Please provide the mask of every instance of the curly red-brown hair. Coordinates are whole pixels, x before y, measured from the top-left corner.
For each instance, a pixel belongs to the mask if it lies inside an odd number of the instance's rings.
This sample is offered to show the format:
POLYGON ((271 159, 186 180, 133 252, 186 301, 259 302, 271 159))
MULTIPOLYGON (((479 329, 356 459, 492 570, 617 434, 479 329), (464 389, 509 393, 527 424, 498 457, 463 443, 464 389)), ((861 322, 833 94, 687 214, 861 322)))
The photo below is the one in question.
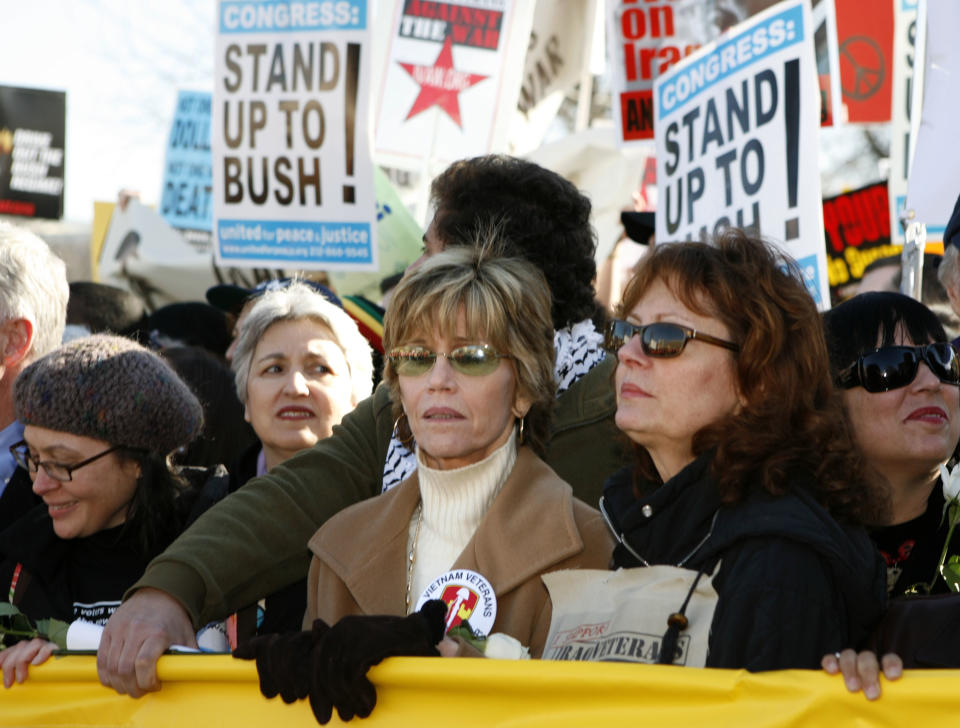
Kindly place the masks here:
MULTIPOLYGON (((624 292, 617 315, 627 316, 654 282, 662 281, 689 310, 722 321, 741 350, 736 356, 736 380, 745 404, 740 410, 699 430, 692 439, 694 455, 714 449, 713 471, 724 503, 738 502, 752 483, 775 495, 783 495, 796 480, 791 474, 809 472, 816 497, 836 518, 854 522, 878 522, 884 505, 863 484, 862 465, 833 389, 826 345, 818 311, 794 262, 763 241, 732 228, 710 242, 657 245, 642 261, 624 292)), ((653 464, 645 449, 637 445, 640 474, 657 479, 653 464)))

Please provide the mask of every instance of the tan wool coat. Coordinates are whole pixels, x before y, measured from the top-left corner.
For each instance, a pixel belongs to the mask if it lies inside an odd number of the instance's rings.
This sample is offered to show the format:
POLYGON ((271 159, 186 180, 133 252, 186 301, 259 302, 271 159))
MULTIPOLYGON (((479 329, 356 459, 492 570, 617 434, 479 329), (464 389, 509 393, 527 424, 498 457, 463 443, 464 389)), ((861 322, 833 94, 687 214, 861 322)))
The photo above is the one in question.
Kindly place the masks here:
MULTIPOLYGON (((497 615, 492 631, 507 633, 529 647, 533 658, 543 653, 552 613, 549 595, 539 575, 556 570, 579 568, 608 569, 614 543, 599 512, 573 497, 571 487, 527 447, 519 448, 515 465, 474 535, 451 568, 475 570, 489 580, 497 597, 497 615)), ((329 520, 308 542, 313 555, 308 581, 308 604, 304 625, 319 617, 331 625, 343 616, 357 614, 405 614, 408 528, 420 497, 417 473, 383 495, 352 506, 329 520)), ((410 600, 415 604, 419 595, 413 594, 410 600)))

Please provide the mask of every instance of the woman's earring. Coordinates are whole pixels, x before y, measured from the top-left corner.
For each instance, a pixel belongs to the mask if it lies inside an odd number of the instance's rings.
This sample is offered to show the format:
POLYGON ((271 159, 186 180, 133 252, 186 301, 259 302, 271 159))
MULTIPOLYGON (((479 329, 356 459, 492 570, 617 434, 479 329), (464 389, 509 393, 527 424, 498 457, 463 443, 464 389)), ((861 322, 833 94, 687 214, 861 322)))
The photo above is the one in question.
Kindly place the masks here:
POLYGON ((518 444, 522 445, 524 442, 524 434, 525 420, 525 416, 520 418, 520 422, 518 438, 518 444))
POLYGON ((407 423, 407 429, 410 434, 406 439, 400 437, 400 422, 407 419, 406 413, 404 411, 395 421, 392 435, 397 438, 403 446, 409 449, 414 440, 412 433, 409 428, 409 423, 407 423))

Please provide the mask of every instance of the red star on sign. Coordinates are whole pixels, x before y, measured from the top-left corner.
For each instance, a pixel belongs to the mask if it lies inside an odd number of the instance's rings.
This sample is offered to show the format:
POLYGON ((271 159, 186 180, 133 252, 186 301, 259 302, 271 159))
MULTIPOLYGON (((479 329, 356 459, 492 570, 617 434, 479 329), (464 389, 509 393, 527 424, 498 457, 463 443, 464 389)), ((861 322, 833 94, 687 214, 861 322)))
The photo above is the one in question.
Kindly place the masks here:
POLYGON ((442 49, 433 66, 423 66, 406 63, 399 63, 420 86, 420 91, 405 121, 435 105, 443 109, 458 127, 462 127, 458 96, 460 92, 489 77, 456 70, 453 66, 452 49, 452 37, 447 35, 442 49))

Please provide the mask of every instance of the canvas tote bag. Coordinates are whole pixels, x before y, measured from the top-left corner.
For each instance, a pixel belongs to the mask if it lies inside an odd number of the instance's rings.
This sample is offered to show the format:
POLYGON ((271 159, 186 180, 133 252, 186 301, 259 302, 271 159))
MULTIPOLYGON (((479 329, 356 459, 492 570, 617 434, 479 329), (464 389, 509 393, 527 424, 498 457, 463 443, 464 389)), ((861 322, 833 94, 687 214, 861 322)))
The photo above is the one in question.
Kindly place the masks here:
POLYGON ((578 661, 620 661, 646 663, 658 663, 670 615, 681 612, 686 619, 686 627, 678 632, 672 664, 701 667, 706 664, 710 628, 718 597, 712 583, 713 576, 669 564, 612 571, 579 569, 552 572, 541 576, 550 594, 553 613, 543 659, 578 661))

